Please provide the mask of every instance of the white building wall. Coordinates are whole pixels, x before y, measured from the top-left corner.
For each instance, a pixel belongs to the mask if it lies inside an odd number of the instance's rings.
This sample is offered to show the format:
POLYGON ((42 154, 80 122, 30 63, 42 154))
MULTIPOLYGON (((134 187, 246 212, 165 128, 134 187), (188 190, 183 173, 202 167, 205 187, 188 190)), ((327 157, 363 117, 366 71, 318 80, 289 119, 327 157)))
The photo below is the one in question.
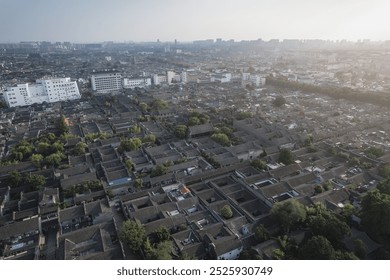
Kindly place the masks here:
POLYGON ((239 256, 242 251, 242 247, 241 247, 239 248, 238 248, 226 253, 219 256, 218 255, 218 260, 234 260, 238 259, 239 256))
POLYGON ((187 83, 187 72, 186 71, 182 71, 180 76, 182 77, 180 78, 182 83, 187 83))
POLYGON ((172 84, 172 80, 176 79, 175 78, 175 72, 171 71, 167 71, 166 74, 168 84, 170 85, 172 84))
POLYGON ((35 84, 19 84, 12 87, 8 87, 4 93, 4 97, 9 107, 24 106, 31 105, 35 103, 40 104, 44 102, 48 102, 48 103, 60 101, 79 99, 81 96, 78 89, 77 83, 70 80, 70 78, 61 78, 57 79, 45 79, 37 80, 35 84))
POLYGON ((133 89, 137 87, 143 88, 144 87, 151 86, 151 78, 144 78, 130 79, 126 78, 124 79, 123 80, 123 86, 124 88, 128 88, 133 89))
POLYGON ((91 78, 91 82, 92 90, 101 93, 105 93, 122 89, 122 81, 121 74, 116 72, 109 72, 105 73, 97 73, 92 75, 91 78))

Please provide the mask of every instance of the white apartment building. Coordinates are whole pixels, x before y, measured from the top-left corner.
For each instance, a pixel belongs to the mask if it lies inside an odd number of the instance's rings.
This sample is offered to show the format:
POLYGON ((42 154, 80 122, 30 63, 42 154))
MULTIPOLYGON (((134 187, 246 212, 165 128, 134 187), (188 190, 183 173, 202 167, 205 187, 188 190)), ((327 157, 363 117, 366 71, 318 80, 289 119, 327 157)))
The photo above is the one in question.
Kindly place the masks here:
POLYGON ((167 81, 170 86, 174 80, 175 82, 175 75, 176 75, 174 71, 166 71, 167 81))
POLYGON ((128 89, 133 89, 137 87, 142 88, 149 86, 151 86, 152 82, 151 83, 151 78, 124 78, 123 81, 123 88, 128 89))
MULTIPOLYGON (((255 75, 248 73, 242 73, 242 81, 245 82, 250 82, 257 87, 259 87, 261 85, 265 85, 266 80, 265 77, 263 77, 259 75, 255 75)), ((245 84, 247 83, 242 83, 245 84)))
POLYGON ((97 92, 100 93, 108 93, 112 91, 117 91, 122 89, 122 81, 121 74, 117 72, 111 71, 108 71, 104 72, 97 72, 92 74, 91 77, 91 82, 92 90, 97 92))
POLYGON ((26 106, 26 105, 39 104, 46 102, 50 103, 54 102, 79 99, 81 98, 78 87, 76 82, 71 80, 70 78, 51 78, 49 79, 42 79, 36 80, 36 84, 19 84, 10 87, 6 87, 6 91, 4 93, 4 98, 7 103, 9 107, 26 106))
POLYGON ((167 81, 167 77, 166 75, 162 75, 154 74, 153 77, 153 84, 156 85, 160 85, 162 83, 166 83, 167 81))

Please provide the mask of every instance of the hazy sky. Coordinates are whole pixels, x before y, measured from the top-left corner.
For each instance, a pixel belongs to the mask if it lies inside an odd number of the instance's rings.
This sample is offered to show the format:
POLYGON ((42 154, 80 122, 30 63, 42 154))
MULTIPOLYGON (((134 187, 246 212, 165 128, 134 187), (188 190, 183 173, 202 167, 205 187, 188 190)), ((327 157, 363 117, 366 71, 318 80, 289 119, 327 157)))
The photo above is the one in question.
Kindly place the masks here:
POLYGON ((390 40, 390 0, 187 0, 37 0, 0 0, 0 42, 39 41, 69 41, 73 42, 130 41, 172 41, 176 39, 183 42, 201 39, 216 38, 242 40, 262 39, 267 40, 274 38, 283 39, 328 39, 337 40, 341 39, 354 40, 364 39, 379 40, 390 40))

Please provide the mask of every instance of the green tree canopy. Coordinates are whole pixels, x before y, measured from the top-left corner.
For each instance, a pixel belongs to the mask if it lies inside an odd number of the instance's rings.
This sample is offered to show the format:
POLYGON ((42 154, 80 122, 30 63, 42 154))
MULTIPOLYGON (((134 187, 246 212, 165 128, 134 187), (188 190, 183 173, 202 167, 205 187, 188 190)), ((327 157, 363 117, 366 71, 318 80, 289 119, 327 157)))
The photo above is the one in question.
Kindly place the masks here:
POLYGON ((257 159, 254 159, 251 163, 252 166, 260 170, 264 170, 267 167, 266 162, 260 159, 256 158, 257 159))
POLYGON ((221 210, 221 215, 226 219, 231 219, 229 218, 233 217, 233 212, 230 206, 231 205, 224 205, 221 210))
POLYGON ((151 254, 151 259, 162 260, 170 260, 172 259, 172 255, 173 245, 171 241, 164 241, 159 243, 158 243, 152 251, 151 254))
POLYGON ((387 238, 387 240, 390 235, 390 195, 382 193, 378 190, 369 191, 362 199, 361 204, 362 207, 361 212, 361 223, 364 228, 371 236, 376 237, 376 239, 387 238))
POLYGON ((133 163, 130 159, 126 159, 125 162, 125 164, 128 170, 131 171, 133 170, 133 163))
POLYGON ((154 99, 152 103, 152 108, 155 110, 160 110, 168 108, 168 105, 166 101, 159 99, 154 99))
POLYGON ((44 161, 47 165, 51 166, 55 166, 55 167, 59 166, 61 162, 66 156, 63 154, 59 152, 51 154, 46 157, 45 157, 44 161))
POLYGON ((335 214, 327 210, 323 210, 316 215, 308 217, 308 224, 314 236, 315 235, 321 235, 327 238, 334 246, 338 246, 342 241, 342 240, 346 235, 350 235, 351 231, 349 226, 344 222, 337 218, 335 214))
POLYGON ((142 140, 143 143, 155 143, 156 141, 156 136, 153 134, 149 134, 145 136, 142 140))
POLYGON ((45 184, 45 177, 41 175, 35 174, 29 174, 24 178, 26 183, 31 186, 35 189, 38 189, 44 186, 45 184))
POLYGON ((361 239, 357 239, 355 240, 354 241, 354 252, 357 257, 362 260, 366 259, 367 251, 366 251, 367 249, 364 243, 361 239))
POLYGON ((243 120, 249 118, 253 117, 251 116, 253 115, 249 112, 240 112, 236 115, 236 119, 239 120, 243 120))
POLYGON ((377 188, 378 189, 380 193, 390 195, 390 178, 385 180, 384 180, 378 183, 377 188))
POLYGON ((8 179, 9 182, 12 187, 19 187, 23 180, 22 176, 18 171, 14 170, 12 171, 11 171, 9 176, 8 179))
POLYGON ((142 102, 139 104, 139 106, 141 111, 143 112, 147 112, 148 108, 148 105, 146 103, 142 102))
POLYGON ((199 120, 199 124, 205 124, 209 122, 210 118, 207 114, 194 111, 194 112, 191 113, 190 118, 191 120, 191 118, 195 118, 199 120))
POLYGON ((168 169, 168 167, 164 165, 158 165, 152 170, 151 177, 155 177, 163 175, 167 173, 168 169))
POLYGON ((190 117, 187 123, 188 126, 193 126, 201 124, 200 119, 197 117, 190 117))
POLYGON ((281 149, 279 155, 279 159, 278 157, 279 162, 280 162, 286 165, 292 164, 294 161, 294 156, 292 152, 288 149, 281 149))
POLYGON ((385 178, 389 178, 390 180, 390 164, 385 164, 379 168, 379 175, 385 178))
POLYGON ((375 159, 380 157, 384 155, 384 153, 383 149, 376 147, 369 147, 371 148, 367 148, 364 152, 367 157, 373 158, 375 159))
POLYGON ((181 139, 187 138, 186 137, 187 133, 187 129, 188 129, 186 125, 176 125, 174 129, 174 131, 175 135, 181 139))
POLYGON ((86 143, 82 142, 78 142, 73 149, 73 154, 78 156, 83 155, 86 153, 86 149, 88 146, 86 143))
POLYGON ((119 235, 120 238, 122 242, 126 244, 130 249, 131 250, 136 253, 139 252, 143 245, 146 239, 146 235, 145 230, 143 226, 137 222, 132 220, 128 220, 124 222, 123 222, 121 231, 119 235))
POLYGON ((255 228, 255 237, 258 242, 263 242, 270 239, 270 234, 268 230, 262 225, 260 225, 255 228))
POLYGON ((157 244, 158 243, 166 241, 169 241, 171 236, 169 231, 166 227, 162 226, 163 227, 158 228, 154 233, 156 240, 157 244))
POLYGON ((211 137, 211 139, 223 146, 230 146, 231 144, 229 138, 226 134, 222 133, 214 133, 211 137))
POLYGON ((141 127, 139 125, 136 125, 132 126, 130 129, 129 127, 129 132, 136 134, 139 134, 141 131, 141 127))
POLYGON ((43 156, 40 154, 33 154, 30 159, 33 164, 37 167, 40 168, 43 161, 43 156))
POLYGON ((286 103, 286 99, 282 96, 280 95, 278 96, 277 96, 273 102, 273 105, 277 107, 280 107, 286 103))
POLYGON ((134 187, 138 190, 142 188, 143 184, 143 180, 139 178, 137 179, 135 179, 134 183, 134 187))
POLYGON ((307 243, 303 245, 300 251, 300 256, 302 259, 309 260, 334 260, 336 257, 336 252, 331 243, 325 237, 321 236, 315 236, 313 237, 307 241, 307 243))
POLYGON ((20 161, 24 159, 26 159, 30 157, 32 153, 34 148, 30 143, 25 140, 21 140, 20 142, 11 149, 10 154, 12 159, 20 161))
POLYGON ((118 146, 118 150, 121 154, 123 152, 134 151, 140 149, 142 143, 141 139, 137 138, 129 138, 131 139, 126 139, 122 140, 119 147, 118 146))
POLYGON ((69 132, 69 129, 67 125, 66 120, 64 115, 61 115, 56 121, 55 125, 57 130, 59 131, 59 134, 64 134, 69 132))
POLYGON ((39 142, 37 146, 37 151, 38 153, 43 155, 46 156, 50 154, 51 152, 51 145, 49 143, 45 142, 39 142))
POLYGON ((287 232, 288 232, 291 227, 296 224, 305 221, 307 215, 306 210, 304 205, 295 200, 290 199, 284 202, 279 202, 275 203, 271 211, 272 216, 276 218, 287 232))

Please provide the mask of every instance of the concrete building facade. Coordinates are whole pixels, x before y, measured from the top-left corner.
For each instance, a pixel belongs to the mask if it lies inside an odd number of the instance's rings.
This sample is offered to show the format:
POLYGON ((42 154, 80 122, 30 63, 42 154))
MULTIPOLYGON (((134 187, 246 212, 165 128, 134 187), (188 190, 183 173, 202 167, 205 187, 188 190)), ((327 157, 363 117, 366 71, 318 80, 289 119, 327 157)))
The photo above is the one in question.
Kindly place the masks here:
POLYGON ((52 103, 54 102, 79 99, 81 98, 81 96, 76 82, 71 80, 70 78, 51 78, 49 79, 44 79, 36 80, 36 84, 18 84, 14 86, 8 87, 4 93, 4 98, 7 103, 9 107, 25 106, 35 104, 40 104, 44 102, 52 103))

